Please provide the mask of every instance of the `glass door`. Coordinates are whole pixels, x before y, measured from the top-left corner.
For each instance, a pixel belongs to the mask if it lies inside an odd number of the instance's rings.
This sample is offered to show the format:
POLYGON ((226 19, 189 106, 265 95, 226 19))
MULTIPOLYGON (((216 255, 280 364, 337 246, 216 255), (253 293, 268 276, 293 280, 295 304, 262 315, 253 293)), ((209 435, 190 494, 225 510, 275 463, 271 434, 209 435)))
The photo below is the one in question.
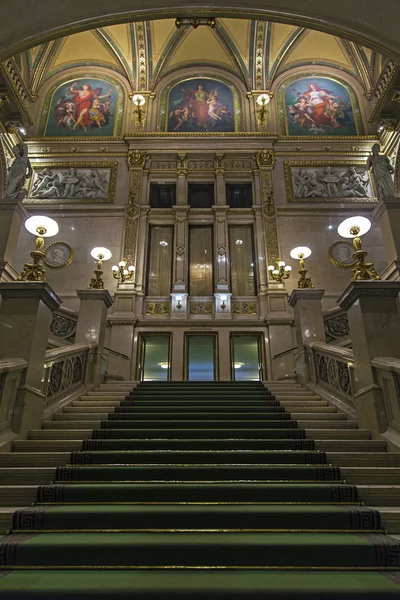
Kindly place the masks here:
POLYGON ((170 380, 170 366, 171 334, 162 335, 141 333, 139 339, 138 374, 138 381, 166 381, 170 380))
POLYGON ((247 380, 260 381, 266 379, 264 365, 263 338, 262 334, 231 334, 231 349, 232 371, 232 379, 236 381, 243 381, 247 380))
POLYGON ((218 379, 217 372, 217 334, 206 335, 198 334, 185 334, 185 344, 186 348, 185 355, 186 360, 185 369, 185 379, 189 381, 213 381, 218 379))

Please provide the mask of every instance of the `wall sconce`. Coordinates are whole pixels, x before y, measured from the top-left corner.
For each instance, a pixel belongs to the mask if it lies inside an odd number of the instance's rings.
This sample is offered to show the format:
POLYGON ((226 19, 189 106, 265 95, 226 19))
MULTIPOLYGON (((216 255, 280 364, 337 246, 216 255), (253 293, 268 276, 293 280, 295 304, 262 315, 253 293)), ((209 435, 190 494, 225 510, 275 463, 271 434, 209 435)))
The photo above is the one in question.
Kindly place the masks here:
POLYGON ((135 266, 129 265, 126 269, 127 263, 125 257, 119 262, 118 266, 114 265, 112 268, 113 277, 118 280, 118 284, 124 283, 133 279, 135 270, 135 266))
POLYGON ((298 288, 314 288, 310 277, 306 277, 307 270, 305 267, 305 259, 311 255, 311 250, 307 247, 297 247, 292 249, 290 253, 291 257, 300 261, 300 270, 298 271, 300 275, 300 279, 298 281, 298 288))
POLYGON ((144 113, 141 109, 141 108, 145 103, 146 102, 145 97, 141 94, 134 94, 132 98, 132 100, 136 107, 135 113, 137 117, 138 122, 141 123, 143 118, 144 113))
POLYGON ((376 272, 373 263, 368 262, 364 262, 368 253, 362 250, 361 236, 366 234, 371 229, 371 223, 369 219, 361 216, 354 216, 343 221, 338 228, 338 233, 343 237, 353 239, 353 245, 355 252, 353 255, 355 262, 353 272, 352 280, 373 280, 380 279, 376 272))
POLYGON ((182 307, 182 297, 180 296, 176 296, 176 307, 177 309, 181 309, 182 307))
POLYGON ((102 268, 102 261, 110 259, 112 255, 110 251, 106 248, 102 247, 94 247, 91 252, 91 256, 97 260, 97 267, 94 271, 95 277, 91 278, 89 289, 104 289, 104 283, 101 277, 103 273, 102 268))
POLYGON ((29 218, 25 221, 25 228, 32 234, 37 236, 35 250, 29 254, 34 262, 30 263, 25 263, 23 270, 17 280, 24 281, 45 281, 45 270, 41 263, 46 255, 42 250, 44 243, 44 237, 53 237, 58 233, 59 229, 57 222, 49 217, 36 215, 29 218))
POLYGON ((256 101, 261 107, 261 109, 258 114, 258 118, 263 125, 267 112, 266 106, 269 103, 271 99, 271 95, 268 93, 262 93, 257 97, 256 101))
POLYGON ((269 265, 267 269, 269 273, 270 279, 279 283, 283 283, 283 279, 287 279, 290 275, 292 267, 288 265, 283 261, 278 258, 274 265, 269 265))
POLYGON ((226 303, 227 299, 227 296, 225 295, 221 295, 220 298, 221 302, 220 307, 222 310, 226 309, 227 305, 226 303))

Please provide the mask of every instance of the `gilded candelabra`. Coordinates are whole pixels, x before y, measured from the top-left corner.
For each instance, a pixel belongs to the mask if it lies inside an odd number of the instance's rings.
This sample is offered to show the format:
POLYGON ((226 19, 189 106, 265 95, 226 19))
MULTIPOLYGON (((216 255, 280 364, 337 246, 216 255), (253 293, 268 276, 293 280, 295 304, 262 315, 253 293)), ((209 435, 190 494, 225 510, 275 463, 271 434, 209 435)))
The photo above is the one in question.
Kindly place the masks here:
POLYGON ((135 267, 132 265, 127 266, 127 262, 124 257, 119 263, 117 267, 115 264, 112 268, 113 277, 118 281, 118 284, 122 284, 128 281, 133 280, 135 271, 135 267))
POLYGON ((42 216, 32 216, 25 223, 26 229, 31 233, 37 236, 35 247, 35 250, 30 253, 32 259, 32 263, 25 263, 22 271, 18 279, 20 281, 45 281, 45 269, 41 263, 46 255, 42 250, 44 243, 44 237, 51 237, 57 234, 59 229, 55 220, 42 216))
POLYGON ((102 278, 103 272, 102 268, 102 264, 104 260, 109 260, 112 255, 110 251, 106 248, 101 247, 97 247, 92 249, 91 256, 97 260, 97 267, 94 271, 94 277, 91 278, 88 288, 91 289, 104 289, 104 282, 102 278))
POLYGON ((338 231, 341 236, 353 239, 353 247, 355 251, 353 255, 354 261, 352 280, 375 280, 380 279, 376 272, 374 264, 370 262, 365 262, 365 259, 368 253, 362 249, 361 236, 368 232, 371 226, 371 222, 367 218, 358 216, 347 219, 340 224, 338 228, 338 231))
POLYGON ((283 283, 283 280, 289 278, 292 267, 288 265, 283 261, 278 258, 274 265, 269 265, 268 268, 270 279, 279 283, 283 283))
POLYGON ((314 288, 311 278, 307 274, 308 271, 305 267, 305 259, 311 255, 311 250, 307 247, 295 247, 290 253, 291 257, 299 260, 300 265, 300 269, 298 272, 300 276, 297 287, 301 289, 314 288))

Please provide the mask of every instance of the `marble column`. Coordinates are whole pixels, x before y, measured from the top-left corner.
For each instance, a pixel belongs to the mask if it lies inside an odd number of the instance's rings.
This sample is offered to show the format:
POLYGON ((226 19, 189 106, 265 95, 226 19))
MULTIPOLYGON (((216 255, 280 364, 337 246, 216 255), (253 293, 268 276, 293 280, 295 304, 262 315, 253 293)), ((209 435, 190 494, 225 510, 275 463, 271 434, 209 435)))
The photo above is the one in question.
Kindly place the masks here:
POLYGON ((278 284, 274 282, 270 282, 269 288, 265 295, 267 307, 267 316, 265 320, 268 326, 268 346, 272 367, 272 372, 268 373, 268 380, 274 380, 295 379, 295 365, 293 353, 281 355, 296 346, 293 330, 293 315, 289 312, 288 301, 288 296, 283 284, 278 284))
POLYGON ((381 229, 383 243, 385 248, 388 261, 388 265, 381 276, 383 280, 400 281, 400 198, 392 197, 388 197, 381 200, 379 204, 373 213, 373 218, 378 221, 381 229))
POLYGON ((186 205, 187 201, 187 165, 186 154, 179 154, 178 157, 179 158, 178 163, 177 176, 178 174, 176 193, 176 204, 181 206, 186 205))
POLYGON ((229 248, 228 235, 227 214, 229 207, 225 205, 214 205, 212 208, 214 212, 214 256, 216 257, 215 270, 216 275, 215 278, 216 285, 215 292, 221 294, 226 294, 230 292, 229 248))
POLYGON ((15 281, 19 275, 13 266, 14 262, 19 235, 22 223, 29 217, 21 202, 15 202, 11 200, 2 199, 0 202, 0 281, 15 281))
POLYGON ((216 154, 216 172, 215 170, 216 176, 216 205, 226 205, 226 190, 225 173, 223 164, 224 154, 216 154))
POLYGON ((391 357, 400 358, 400 316, 398 311, 397 298, 400 291, 400 282, 394 281, 355 281, 351 283, 337 301, 341 308, 347 312, 355 363, 355 388, 354 392, 355 406, 358 422, 360 428, 371 429, 373 438, 377 439, 387 429, 388 423, 382 391, 375 381, 373 370, 371 362, 374 358, 383 357, 391 357))
POLYGON ((321 289, 294 289, 288 300, 289 304, 294 310, 294 324, 296 333, 297 349, 296 376, 300 383, 307 383, 310 379, 310 371, 308 361, 308 356, 304 350, 304 344, 316 341, 325 342, 325 331, 321 301, 325 291, 321 289))
POLYGON ((80 305, 75 339, 75 343, 93 343, 97 344, 97 351, 94 357, 93 362, 92 379, 93 383, 98 384, 103 381, 106 368, 104 349, 105 334, 107 323, 107 312, 114 302, 108 290, 98 290, 88 289, 86 290, 77 290, 77 294, 80 300, 80 305))
POLYGON ((61 300, 46 282, 1 282, 0 287, 1 302, 0 307, 0 357, 5 358, 24 358, 28 363, 25 377, 19 388, 12 418, 12 430, 25 436, 28 430, 40 428, 45 406, 44 385, 44 365, 53 313, 61 305, 61 300))
POLYGON ((220 328, 218 335, 218 352, 219 374, 219 381, 231 381, 231 350, 230 333, 229 329, 225 328, 220 328))
MULTIPOLYGON (((174 294, 185 294, 188 289, 188 281, 187 277, 188 267, 188 251, 189 247, 188 238, 188 229, 187 214, 190 207, 186 205, 175 205, 173 209, 175 217, 174 230, 173 270, 173 283, 172 290, 174 294)), ((181 313, 186 313, 187 309, 185 303, 185 310, 181 313)))

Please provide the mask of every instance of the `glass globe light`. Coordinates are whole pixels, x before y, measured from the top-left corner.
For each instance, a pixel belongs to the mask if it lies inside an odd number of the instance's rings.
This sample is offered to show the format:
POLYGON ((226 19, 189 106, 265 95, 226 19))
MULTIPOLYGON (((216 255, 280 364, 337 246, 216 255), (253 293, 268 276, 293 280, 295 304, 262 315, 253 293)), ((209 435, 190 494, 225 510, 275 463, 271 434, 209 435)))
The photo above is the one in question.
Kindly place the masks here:
POLYGON ((370 230, 371 226, 371 222, 368 218, 361 216, 355 216, 344 220, 338 227, 338 231, 339 235, 346 238, 350 238, 359 237, 366 234, 370 230))
POLYGON ((112 256, 112 254, 110 250, 106 248, 102 247, 96 247, 92 249, 91 254, 92 257, 98 260, 103 260, 101 261, 109 260, 112 256))
POLYGON ((311 250, 307 247, 296 247, 291 250, 290 255, 293 259, 307 258, 312 254, 311 250))
POLYGON ((53 237, 58 233, 59 229, 58 225, 56 221, 48 217, 44 216, 35 215, 28 218, 25 222, 25 227, 28 231, 34 235, 44 237, 53 237))

